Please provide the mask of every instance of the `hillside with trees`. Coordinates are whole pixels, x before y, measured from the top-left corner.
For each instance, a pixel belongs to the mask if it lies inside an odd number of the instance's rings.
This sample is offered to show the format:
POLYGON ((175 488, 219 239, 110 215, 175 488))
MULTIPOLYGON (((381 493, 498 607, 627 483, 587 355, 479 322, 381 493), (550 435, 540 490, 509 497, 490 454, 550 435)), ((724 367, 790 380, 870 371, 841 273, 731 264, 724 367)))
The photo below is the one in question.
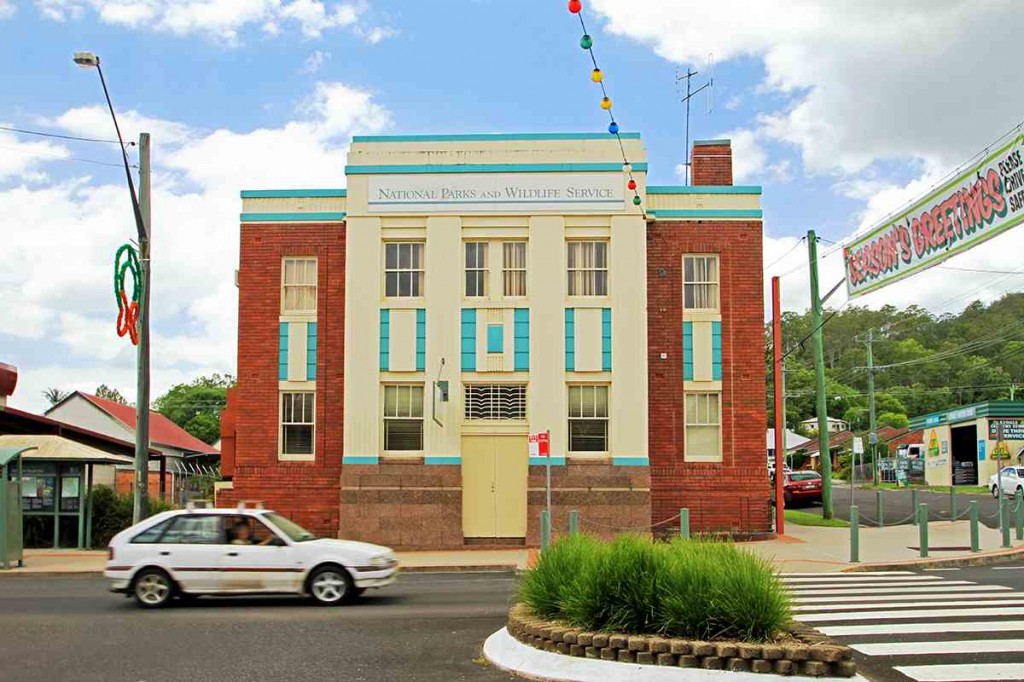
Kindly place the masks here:
MULTIPOLYGON (((936 316, 916 305, 903 310, 890 305, 877 310, 853 306, 825 312, 824 339, 828 415, 846 420, 855 432, 868 428, 866 341, 868 329, 872 329, 876 409, 879 426, 887 424, 897 427, 907 426, 908 418, 979 401, 1024 398, 1024 293, 1011 293, 986 306, 977 300, 959 312, 936 316)), ((812 330, 810 311, 801 314, 783 313, 783 348, 790 353, 785 357, 786 426, 795 430, 800 421, 815 416, 814 355, 809 335, 812 330)), ((769 427, 773 422, 770 324, 766 329, 769 427)))

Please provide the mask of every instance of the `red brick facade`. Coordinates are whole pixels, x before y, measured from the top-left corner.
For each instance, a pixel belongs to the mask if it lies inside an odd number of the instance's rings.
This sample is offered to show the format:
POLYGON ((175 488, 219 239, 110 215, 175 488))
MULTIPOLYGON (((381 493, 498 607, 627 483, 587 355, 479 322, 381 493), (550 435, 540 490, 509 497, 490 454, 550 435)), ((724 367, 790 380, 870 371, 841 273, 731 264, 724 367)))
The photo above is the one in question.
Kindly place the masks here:
POLYGON ((717 140, 713 141, 698 141, 694 143, 691 155, 692 184, 696 186, 727 186, 733 184, 731 145, 728 140, 717 140))
POLYGON ((218 492, 218 504, 227 506, 242 501, 261 502, 320 534, 336 536, 339 529, 342 450, 345 269, 345 227, 341 225, 289 224, 243 224, 241 230, 238 339, 238 381, 229 410, 234 417, 224 424, 233 443, 231 459, 234 489, 218 492), (315 462, 283 462, 278 460, 279 434, 278 342, 282 258, 288 256, 316 256, 318 260, 318 282, 315 462))

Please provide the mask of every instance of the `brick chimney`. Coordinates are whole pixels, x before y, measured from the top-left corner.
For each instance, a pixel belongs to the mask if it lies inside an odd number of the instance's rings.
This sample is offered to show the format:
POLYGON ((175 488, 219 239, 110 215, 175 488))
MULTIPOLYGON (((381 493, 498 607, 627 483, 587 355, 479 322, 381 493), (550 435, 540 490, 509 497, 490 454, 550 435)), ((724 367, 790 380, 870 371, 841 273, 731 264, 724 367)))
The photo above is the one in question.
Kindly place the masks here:
POLYGON ((18 375, 17 368, 8 364, 0 363, 0 409, 6 407, 7 400, 14 392, 17 382, 18 375))
POLYGON ((727 139, 699 140, 694 141, 691 154, 691 184, 695 186, 729 186, 733 184, 731 142, 727 139))

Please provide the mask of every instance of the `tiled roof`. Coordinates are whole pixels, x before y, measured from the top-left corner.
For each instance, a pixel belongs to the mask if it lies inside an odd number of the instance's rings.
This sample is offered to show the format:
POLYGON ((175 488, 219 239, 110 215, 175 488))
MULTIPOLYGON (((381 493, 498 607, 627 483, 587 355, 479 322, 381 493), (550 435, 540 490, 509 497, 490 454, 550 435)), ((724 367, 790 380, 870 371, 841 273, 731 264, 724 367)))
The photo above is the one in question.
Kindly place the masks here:
MULTIPOLYGON (((149 418, 150 442, 155 444, 166 445, 188 452, 203 454, 218 454, 217 449, 193 436, 163 415, 151 410, 149 418)), ((134 432, 136 424, 136 409, 130 405, 125 405, 89 394, 77 392, 84 398, 134 432)))

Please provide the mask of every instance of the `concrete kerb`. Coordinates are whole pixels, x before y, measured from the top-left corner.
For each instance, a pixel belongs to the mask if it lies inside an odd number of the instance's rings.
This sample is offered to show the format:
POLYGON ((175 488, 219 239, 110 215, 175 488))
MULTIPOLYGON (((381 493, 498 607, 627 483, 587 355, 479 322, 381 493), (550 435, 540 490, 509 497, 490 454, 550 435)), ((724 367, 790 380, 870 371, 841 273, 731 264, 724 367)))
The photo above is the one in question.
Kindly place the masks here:
POLYGON ((842 573, 869 572, 921 568, 937 568, 983 566, 988 565, 1015 561, 1024 559, 1024 546, 1008 550, 1001 550, 956 557, 870 563, 855 565, 842 569, 842 573))
MULTIPOLYGON (((573 657, 536 649, 519 642, 509 634, 505 627, 489 636, 483 647, 484 657, 495 667, 527 679, 544 682, 585 682, 596 680, 611 682, 760 682, 776 676, 764 673, 740 672, 659 666, 573 657)), ((785 679, 803 682, 833 682, 855 680, 859 682, 866 682, 866 678, 859 675, 844 678, 795 676, 789 675, 785 679)))

